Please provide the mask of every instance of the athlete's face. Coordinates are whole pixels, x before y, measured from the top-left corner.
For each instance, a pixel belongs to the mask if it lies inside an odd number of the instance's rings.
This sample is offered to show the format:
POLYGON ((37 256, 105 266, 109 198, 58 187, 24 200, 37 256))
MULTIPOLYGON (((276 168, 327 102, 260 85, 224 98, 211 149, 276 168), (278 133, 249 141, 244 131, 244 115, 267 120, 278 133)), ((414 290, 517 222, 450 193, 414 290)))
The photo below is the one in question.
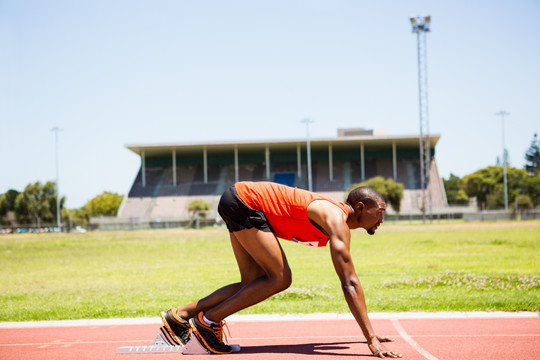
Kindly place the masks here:
POLYGON ((369 233, 367 234, 373 235, 381 223, 385 222, 384 221, 383 217, 386 209, 386 205, 384 201, 380 201, 375 204, 367 206, 360 202, 355 209, 354 219, 351 221, 350 226, 352 228, 363 228, 369 233))
POLYGON ((373 235, 377 229, 384 221, 383 217, 386 209, 386 204, 383 202, 381 202, 376 205, 369 208, 368 209, 365 216, 367 217, 366 222, 368 223, 368 227, 364 228, 367 230, 368 234, 373 235), (369 224, 373 224, 370 228, 369 224))

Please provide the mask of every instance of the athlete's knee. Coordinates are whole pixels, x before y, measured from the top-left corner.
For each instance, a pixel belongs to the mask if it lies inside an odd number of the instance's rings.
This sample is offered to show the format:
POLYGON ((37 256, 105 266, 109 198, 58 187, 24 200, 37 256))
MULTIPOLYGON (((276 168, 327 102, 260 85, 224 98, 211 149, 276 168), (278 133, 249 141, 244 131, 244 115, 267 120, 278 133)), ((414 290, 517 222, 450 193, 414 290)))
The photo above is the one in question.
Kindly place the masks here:
POLYGON ((274 289, 276 293, 283 291, 290 287, 290 286, 292 282, 292 274, 289 268, 287 267, 276 276, 275 275, 272 279, 273 290, 274 289))
POLYGON ((290 271, 284 276, 284 277, 281 284, 282 286, 281 291, 283 291, 287 289, 291 286, 292 282, 292 275, 290 271))

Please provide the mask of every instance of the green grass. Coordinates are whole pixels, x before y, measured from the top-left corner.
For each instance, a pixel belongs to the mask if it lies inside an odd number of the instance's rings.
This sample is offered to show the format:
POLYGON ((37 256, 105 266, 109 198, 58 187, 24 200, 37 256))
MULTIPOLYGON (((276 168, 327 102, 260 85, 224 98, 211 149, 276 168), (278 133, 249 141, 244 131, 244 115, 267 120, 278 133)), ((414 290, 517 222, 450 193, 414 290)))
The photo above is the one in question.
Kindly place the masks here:
MULTIPOLYGON (((226 284, 238 281, 238 271, 225 229, 188 230, 166 229, 160 230, 98 232, 82 234, 24 234, 0 236, 0 321, 157 316, 161 310, 191 302, 226 284)), ((369 311, 540 311, 540 221, 531 222, 483 224, 408 225, 384 224, 375 236, 369 236, 363 231, 353 231, 352 250, 357 271, 365 291, 369 311)), ((241 313, 273 313, 348 312, 327 248, 310 248, 281 240, 293 272, 293 285, 286 291, 241 313)))

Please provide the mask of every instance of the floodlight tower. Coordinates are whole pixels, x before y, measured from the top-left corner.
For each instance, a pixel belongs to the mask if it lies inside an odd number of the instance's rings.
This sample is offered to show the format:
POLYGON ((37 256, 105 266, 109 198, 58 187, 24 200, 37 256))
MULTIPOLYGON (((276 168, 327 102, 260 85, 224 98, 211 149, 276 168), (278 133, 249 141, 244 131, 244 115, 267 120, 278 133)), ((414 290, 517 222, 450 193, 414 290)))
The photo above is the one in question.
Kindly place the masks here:
POLYGON ((503 179, 504 193, 504 197, 505 211, 508 211, 508 199, 507 172, 507 151, 505 145, 505 133, 504 120, 505 116, 510 115, 509 113, 503 110, 502 110, 495 114, 498 116, 501 116, 502 124, 502 135, 503 157, 502 165, 503 169, 503 179))
POLYGON ((306 125, 306 130, 307 160, 308 184, 308 189, 309 191, 313 191, 312 184, 312 170, 311 165, 312 167, 311 161, 310 130, 310 123, 313 123, 314 121, 308 118, 305 119, 300 122, 307 124, 306 125))
POLYGON ((57 215, 57 226, 60 230, 61 228, 61 224, 60 203, 59 181, 59 172, 58 151, 58 133, 63 130, 64 129, 62 129, 58 127, 54 127, 50 130, 54 132, 55 132, 55 151, 56 173, 56 197, 57 207, 56 211, 57 215))
POLYGON ((430 24, 431 20, 429 15, 427 16, 421 16, 411 17, 410 20, 412 27, 412 32, 417 35, 418 78, 419 96, 420 140, 419 138, 420 158, 420 170, 422 202, 422 211, 423 223, 426 219, 426 208, 431 214, 431 195, 426 196, 426 189, 429 182, 431 163, 431 146, 429 132, 428 90, 427 69, 426 33, 430 31, 430 24))

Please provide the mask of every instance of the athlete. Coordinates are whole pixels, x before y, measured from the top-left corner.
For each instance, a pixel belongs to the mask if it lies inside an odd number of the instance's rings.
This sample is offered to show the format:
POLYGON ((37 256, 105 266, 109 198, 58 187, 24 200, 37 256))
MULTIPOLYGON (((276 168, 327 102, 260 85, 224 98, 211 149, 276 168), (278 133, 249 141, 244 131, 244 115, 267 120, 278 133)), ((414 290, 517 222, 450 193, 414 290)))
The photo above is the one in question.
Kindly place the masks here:
POLYGON ((373 355, 380 357, 401 357, 401 354, 390 351, 381 343, 393 340, 375 334, 368 316, 362 287, 355 270, 350 252, 350 229, 364 228, 372 236, 383 221, 386 204, 381 195, 370 187, 359 187, 350 192, 345 204, 315 193, 270 182, 238 182, 223 193, 218 206, 218 211, 228 228, 233 251, 240 271, 241 281, 222 287, 206 297, 182 307, 162 312, 161 317, 170 336, 178 345, 185 345, 192 334, 210 353, 223 354, 232 352, 232 348, 223 341, 222 333, 225 317, 262 301, 288 288, 293 280, 287 259, 277 238, 317 247, 329 246, 333 264, 341 283, 343 292, 348 305, 363 333, 373 355))

